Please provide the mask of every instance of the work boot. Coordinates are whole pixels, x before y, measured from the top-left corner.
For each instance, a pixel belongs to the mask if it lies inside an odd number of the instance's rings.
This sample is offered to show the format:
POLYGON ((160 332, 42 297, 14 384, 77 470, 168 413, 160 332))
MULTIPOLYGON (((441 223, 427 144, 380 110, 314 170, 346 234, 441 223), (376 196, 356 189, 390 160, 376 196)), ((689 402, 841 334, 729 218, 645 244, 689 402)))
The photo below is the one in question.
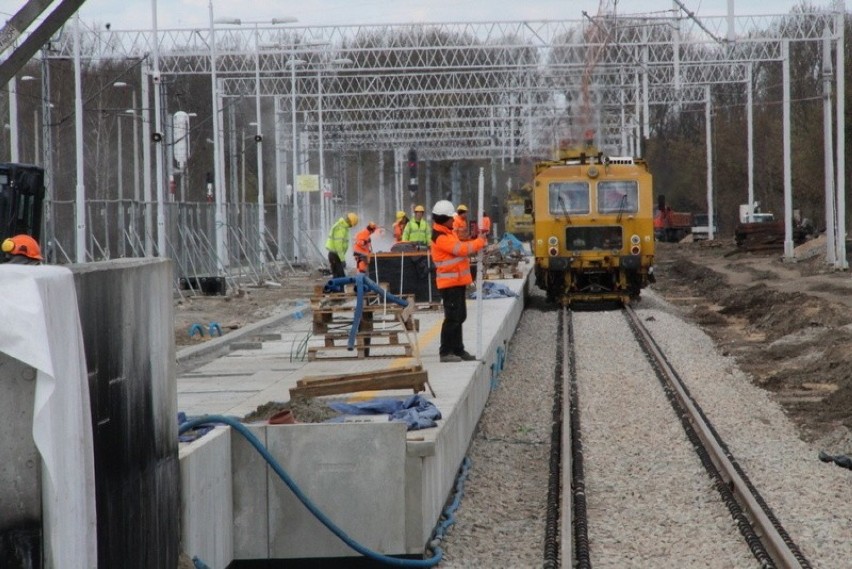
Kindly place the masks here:
POLYGON ((476 357, 473 355, 465 351, 460 352, 462 353, 455 354, 463 361, 475 361, 476 357))
POLYGON ((461 362, 462 358, 457 355, 453 354, 440 355, 440 362, 445 363, 461 362))

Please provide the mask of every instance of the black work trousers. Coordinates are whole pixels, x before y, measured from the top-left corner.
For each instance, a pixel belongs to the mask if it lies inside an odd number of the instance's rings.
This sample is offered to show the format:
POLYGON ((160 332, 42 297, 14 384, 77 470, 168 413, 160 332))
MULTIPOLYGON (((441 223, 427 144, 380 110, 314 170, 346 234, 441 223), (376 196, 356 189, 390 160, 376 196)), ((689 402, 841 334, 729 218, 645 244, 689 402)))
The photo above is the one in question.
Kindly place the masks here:
POLYGON ((439 290, 443 299, 444 317, 441 332, 441 339, 439 355, 461 354, 465 351, 463 341, 463 324, 467 318, 466 303, 466 286, 455 286, 439 290))
POLYGON ((328 259, 332 273, 333 278, 345 277, 345 267, 344 263, 336 252, 328 251, 328 259))

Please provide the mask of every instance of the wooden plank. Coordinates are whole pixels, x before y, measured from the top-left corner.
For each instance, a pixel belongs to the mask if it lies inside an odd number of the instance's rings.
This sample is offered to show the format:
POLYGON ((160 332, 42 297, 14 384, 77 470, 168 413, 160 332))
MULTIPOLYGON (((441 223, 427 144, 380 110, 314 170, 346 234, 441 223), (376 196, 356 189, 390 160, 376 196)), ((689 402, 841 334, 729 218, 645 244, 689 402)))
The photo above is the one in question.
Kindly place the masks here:
POLYGON ((416 393, 425 390, 425 385, 429 379, 426 371, 411 373, 380 377, 350 379, 291 388, 290 393, 291 398, 300 396, 304 397, 329 395, 365 391, 411 389, 416 393))
POLYGON ((342 380, 386 377, 421 372, 426 373, 422 366, 407 366, 388 369, 345 374, 314 376, 305 376, 297 381, 297 386, 303 386, 337 382, 342 380))

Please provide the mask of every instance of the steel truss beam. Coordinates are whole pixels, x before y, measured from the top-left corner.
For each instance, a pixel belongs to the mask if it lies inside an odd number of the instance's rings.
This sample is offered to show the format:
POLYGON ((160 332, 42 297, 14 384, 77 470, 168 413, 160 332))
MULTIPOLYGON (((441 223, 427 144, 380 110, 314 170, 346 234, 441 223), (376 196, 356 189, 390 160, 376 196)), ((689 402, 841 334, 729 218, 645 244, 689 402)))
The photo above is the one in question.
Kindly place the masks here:
MULTIPOLYGON (((222 96, 232 98, 251 98, 257 93, 256 74, 259 70, 261 97, 280 97, 285 108, 294 97, 301 122, 309 132, 321 100, 328 147, 391 149, 415 144, 430 159, 494 157, 520 148, 537 155, 548 154, 559 127, 571 138, 580 125, 592 123, 602 144, 617 147, 627 123, 637 125, 644 120, 635 114, 644 105, 685 105, 706 102, 706 85, 744 84, 747 65, 780 61, 782 41, 822 41, 826 29, 831 39, 838 38, 836 10, 799 11, 786 16, 736 16, 730 42, 727 17, 702 18, 700 23, 680 15, 604 15, 586 20, 461 23, 359 26, 279 27, 264 25, 216 28, 216 72, 222 80, 222 96), (307 63, 297 70, 295 97, 287 60, 296 57, 307 63), (344 68, 331 68, 330 61, 345 57, 354 63, 344 68)), ((159 30, 159 68, 163 76, 210 75, 211 58, 209 29, 159 30)), ((85 53, 92 58, 122 59, 143 57, 152 51, 150 31, 97 31, 84 34, 85 53)), ((68 34, 54 47, 56 57, 69 57, 73 47, 68 34)), ((311 145, 318 143, 318 136, 308 136, 311 145)))

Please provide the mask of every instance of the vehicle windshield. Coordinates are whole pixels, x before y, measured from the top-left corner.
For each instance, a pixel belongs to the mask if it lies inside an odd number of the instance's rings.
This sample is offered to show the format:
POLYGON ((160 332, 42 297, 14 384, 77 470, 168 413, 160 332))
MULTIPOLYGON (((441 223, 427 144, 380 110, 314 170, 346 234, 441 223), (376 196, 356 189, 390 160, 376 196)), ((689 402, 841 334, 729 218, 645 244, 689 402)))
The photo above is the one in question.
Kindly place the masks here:
POLYGON ((636 181, 603 181, 598 183, 598 211, 601 213, 636 213, 638 210, 638 185, 636 181))
POLYGON ((553 182, 549 184, 549 210, 551 215, 581 214, 585 214, 589 213, 589 184, 586 182, 553 182))

